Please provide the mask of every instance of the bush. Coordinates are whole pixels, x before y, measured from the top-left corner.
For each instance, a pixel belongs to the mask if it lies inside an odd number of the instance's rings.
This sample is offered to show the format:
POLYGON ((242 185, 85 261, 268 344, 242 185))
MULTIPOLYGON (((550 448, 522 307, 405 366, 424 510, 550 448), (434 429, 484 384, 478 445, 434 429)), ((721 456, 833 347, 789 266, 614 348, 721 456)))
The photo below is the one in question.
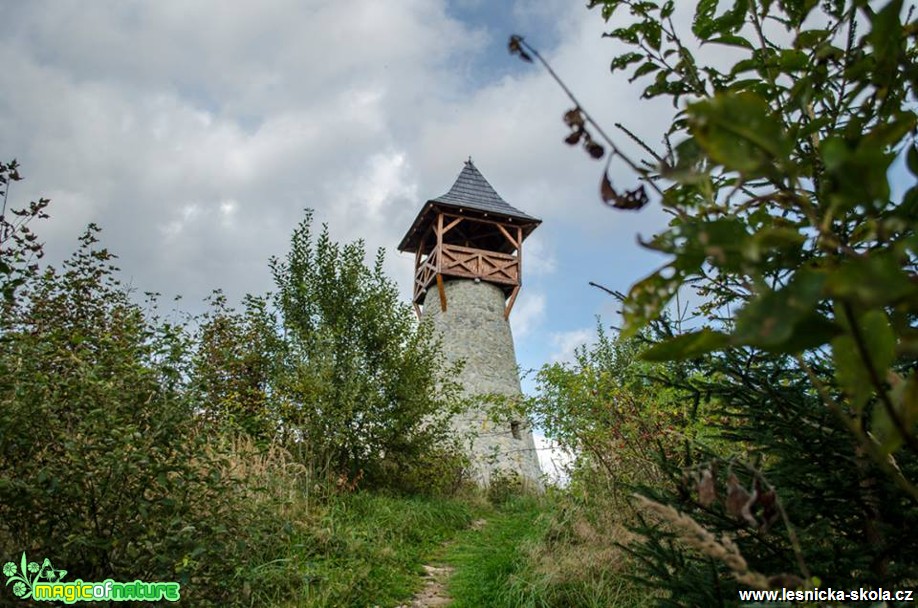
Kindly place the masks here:
MULTIPOLYGON (((275 545, 284 535, 284 520, 252 495, 261 492, 250 478, 234 474, 229 452, 214 444, 184 389, 187 340, 180 328, 150 322, 112 275, 111 254, 95 247, 97 229, 90 227, 81 239, 81 248, 58 272, 52 268, 22 286, 0 327, 0 547, 48 558, 84 580, 118 580, 179 581, 185 600, 200 606, 230 604, 252 567, 252 551, 271 537, 275 545)), ((299 487, 289 474, 283 483, 290 488, 299 487)))

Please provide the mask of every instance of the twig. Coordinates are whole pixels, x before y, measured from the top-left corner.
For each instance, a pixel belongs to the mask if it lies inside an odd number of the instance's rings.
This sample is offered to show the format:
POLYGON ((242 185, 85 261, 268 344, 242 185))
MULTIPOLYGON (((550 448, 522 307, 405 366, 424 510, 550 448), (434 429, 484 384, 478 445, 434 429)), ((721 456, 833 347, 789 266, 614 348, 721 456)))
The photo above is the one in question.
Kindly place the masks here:
MULTIPOLYGON (((522 37, 515 35, 511 38, 521 46, 539 61, 578 109, 593 128, 609 146, 612 154, 619 156, 635 173, 646 178, 647 170, 641 167, 629 157, 623 153, 620 149, 602 128, 584 108, 573 93, 560 78, 545 59, 539 54, 537 50, 525 41, 522 37)), ((661 197, 665 193, 651 180, 645 180, 661 197)))

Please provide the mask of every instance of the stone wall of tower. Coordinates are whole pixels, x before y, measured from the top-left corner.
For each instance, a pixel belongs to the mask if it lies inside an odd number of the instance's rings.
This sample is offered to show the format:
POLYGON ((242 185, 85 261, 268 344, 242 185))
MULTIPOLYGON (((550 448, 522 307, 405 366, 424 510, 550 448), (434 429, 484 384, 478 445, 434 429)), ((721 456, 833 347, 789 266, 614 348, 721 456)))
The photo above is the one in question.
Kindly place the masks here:
MULTIPOLYGON (((444 284, 448 311, 442 313, 438 289, 431 287, 425 297, 423 318, 431 320, 442 339, 446 357, 452 362, 464 359, 465 365, 458 379, 468 397, 492 394, 522 397, 512 335, 509 323, 504 317, 505 297, 501 289, 492 284, 470 280, 451 280, 444 284)), ((526 420, 512 426, 511 421, 496 423, 490 419, 484 406, 480 406, 453 421, 455 431, 468 447, 479 482, 486 486, 495 471, 514 471, 538 485, 541 472, 530 427, 526 420)))

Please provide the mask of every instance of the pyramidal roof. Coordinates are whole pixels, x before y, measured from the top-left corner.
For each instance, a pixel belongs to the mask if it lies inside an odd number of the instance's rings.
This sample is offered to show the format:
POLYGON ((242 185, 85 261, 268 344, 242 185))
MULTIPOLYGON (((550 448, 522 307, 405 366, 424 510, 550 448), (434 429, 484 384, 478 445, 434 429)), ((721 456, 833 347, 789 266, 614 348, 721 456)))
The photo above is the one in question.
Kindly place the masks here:
POLYGON ((472 162, 470 158, 465 164, 457 179, 449 191, 445 194, 432 200, 432 202, 482 211, 487 213, 531 221, 540 221, 535 218, 509 205, 493 188, 472 162))
POLYGON ((399 251, 414 251, 418 248, 422 234, 435 216, 433 209, 447 207, 452 208, 474 217, 476 216, 521 225, 525 239, 542 221, 529 215, 510 205, 498 194, 469 158, 453 185, 447 193, 427 201, 420 211, 398 247, 399 251))

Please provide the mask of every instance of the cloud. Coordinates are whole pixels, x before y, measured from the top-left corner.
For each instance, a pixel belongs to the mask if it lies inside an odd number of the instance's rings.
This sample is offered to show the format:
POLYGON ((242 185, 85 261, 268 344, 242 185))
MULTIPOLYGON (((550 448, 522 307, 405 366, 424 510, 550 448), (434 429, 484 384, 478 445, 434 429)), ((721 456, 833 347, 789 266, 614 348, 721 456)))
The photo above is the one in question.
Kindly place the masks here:
POLYGON ((517 341, 527 336, 539 327, 544 319, 546 304, 546 295, 538 292, 525 292, 521 291, 510 317, 512 333, 517 341))
MULTIPOLYGON (((0 57, 11 85, 0 90, 0 158, 19 158, 26 179, 10 191, 14 203, 49 195, 53 220, 38 228, 54 261, 73 251, 78 233, 90 220, 102 224, 104 244, 119 255, 128 280, 139 289, 184 294, 189 306, 217 287, 234 298, 271 289, 267 259, 285 253, 290 234, 306 207, 316 209, 316 221, 327 222, 335 240, 365 239, 370 256, 381 246, 388 251, 386 271, 397 281, 406 300, 410 295, 412 258, 394 250, 423 202, 448 191, 469 154, 505 200, 545 221, 524 247, 524 287, 511 319, 517 336, 542 345, 557 321, 544 315, 555 300, 569 295, 554 288, 559 272, 583 285, 590 279, 606 280, 602 256, 585 264, 571 258, 571 243, 608 247, 621 266, 638 275, 642 272, 633 235, 663 222, 661 213, 615 214, 598 202, 597 189, 603 166, 561 143, 566 131, 559 117, 571 104, 544 71, 507 55, 501 42, 498 55, 483 55, 503 33, 497 25, 462 21, 446 0, 353 1, 281 0, 227 5, 217 0, 152 2, 39 0, 11 4, 0 40, 0 57)), ((604 124, 621 120, 652 141, 673 111, 654 102, 630 103, 636 95, 608 77, 609 48, 599 15, 561 1, 517 0, 511 11, 535 41, 551 40, 540 49, 604 124)), ((613 164, 613 178, 626 185, 632 178, 613 164)), ((490 10, 486 3, 466 2, 482 15, 490 10)))
POLYGON ((366 0, 344 4, 330 1, 295 2, 286 0, 228 6, 218 2, 95 3, 91 6, 67 0, 18 4, 6 18, 12 29, 0 38, 0 58, 11 67, 10 81, 18 83, 0 93, 5 157, 18 157, 29 180, 19 194, 25 198, 53 194, 52 224, 44 229, 52 259, 70 250, 81 225, 94 220, 104 225, 106 244, 121 254, 123 265, 150 289, 169 289, 198 296, 219 285, 236 294, 268 287, 266 260, 280 253, 303 207, 315 207, 319 220, 331 222, 336 237, 349 240, 366 235, 370 249, 394 244, 417 203, 417 183, 401 141, 440 94, 452 95, 462 84, 446 65, 473 53, 480 34, 449 16, 443 2, 408 0, 384 5, 366 0))
POLYGON ((554 363, 563 362, 572 362, 576 349, 583 346, 587 346, 594 343, 596 339, 596 333, 594 328, 583 328, 573 330, 560 332, 555 332, 550 335, 550 340, 554 348, 554 350, 549 357, 549 361, 554 363))

